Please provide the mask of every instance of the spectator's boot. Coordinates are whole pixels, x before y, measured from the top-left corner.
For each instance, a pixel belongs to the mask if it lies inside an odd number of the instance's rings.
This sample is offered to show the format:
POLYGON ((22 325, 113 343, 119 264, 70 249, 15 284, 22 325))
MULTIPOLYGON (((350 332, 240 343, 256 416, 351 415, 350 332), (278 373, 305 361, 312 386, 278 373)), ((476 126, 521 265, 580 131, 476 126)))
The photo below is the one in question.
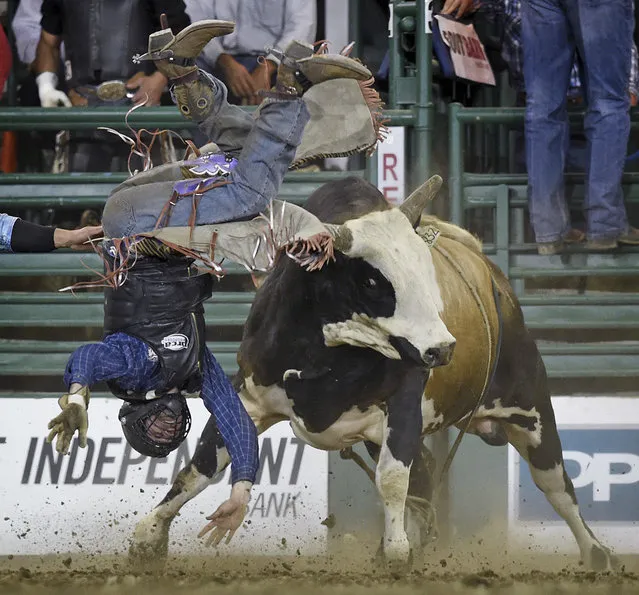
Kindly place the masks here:
POLYGON ((342 79, 353 79, 359 81, 366 81, 372 77, 372 73, 358 61, 340 54, 319 53, 304 57, 299 56, 312 51, 312 47, 300 42, 292 42, 283 53, 271 48, 270 52, 281 60, 278 69, 275 90, 265 95, 282 99, 293 97, 302 97, 312 86, 329 80, 342 79))
POLYGON ((611 238, 603 238, 588 240, 587 243, 587 249, 593 251, 602 251, 611 250, 617 248, 618 244, 639 245, 639 229, 630 226, 627 232, 617 237, 611 238))
POLYGON ((236 27, 232 21, 204 20, 193 23, 174 36, 166 21, 162 19, 162 29, 150 35, 148 43, 148 53, 133 58, 135 62, 152 60, 159 71, 167 77, 176 101, 181 112, 185 117, 199 121, 207 115, 212 104, 214 91, 210 83, 201 77, 195 62, 202 50, 211 39, 232 33, 236 27))
POLYGON ((537 243, 538 254, 548 256, 562 253, 566 244, 578 244, 584 241, 585 235, 582 231, 571 227, 562 239, 553 242, 537 243))

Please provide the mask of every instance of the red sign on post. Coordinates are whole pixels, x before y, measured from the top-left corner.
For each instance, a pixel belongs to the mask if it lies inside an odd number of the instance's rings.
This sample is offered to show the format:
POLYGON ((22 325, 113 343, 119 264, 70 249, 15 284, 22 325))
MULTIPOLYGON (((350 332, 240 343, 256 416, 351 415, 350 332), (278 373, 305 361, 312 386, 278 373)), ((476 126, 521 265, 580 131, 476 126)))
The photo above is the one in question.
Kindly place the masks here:
POLYGON ((377 165, 378 169, 377 186, 391 205, 397 206, 402 203, 405 197, 405 164, 404 145, 405 139, 403 127, 390 127, 389 133, 384 142, 378 145, 377 156, 377 165))

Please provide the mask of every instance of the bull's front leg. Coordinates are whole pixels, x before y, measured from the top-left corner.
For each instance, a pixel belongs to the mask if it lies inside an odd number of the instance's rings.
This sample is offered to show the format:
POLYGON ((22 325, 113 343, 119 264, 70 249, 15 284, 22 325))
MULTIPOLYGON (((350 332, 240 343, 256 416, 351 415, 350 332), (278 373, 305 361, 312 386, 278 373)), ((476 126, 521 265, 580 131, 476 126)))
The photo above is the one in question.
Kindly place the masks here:
POLYGON ((409 541, 404 527, 405 509, 411 467, 414 459, 418 456, 421 440, 422 425, 421 402, 427 378, 427 372, 420 369, 409 369, 403 376, 402 384, 397 391, 387 402, 387 412, 384 420, 383 437, 376 472, 376 485, 384 506, 385 528, 382 543, 384 556, 391 562, 408 563, 410 552, 409 541))
POLYGON ((169 531, 171 523, 183 506, 211 484, 216 474, 224 470, 231 461, 216 424, 215 418, 211 416, 202 433, 192 460, 178 474, 171 488, 163 500, 146 516, 139 521, 134 532, 129 550, 129 562, 136 567, 142 564, 162 566, 168 554, 169 531))

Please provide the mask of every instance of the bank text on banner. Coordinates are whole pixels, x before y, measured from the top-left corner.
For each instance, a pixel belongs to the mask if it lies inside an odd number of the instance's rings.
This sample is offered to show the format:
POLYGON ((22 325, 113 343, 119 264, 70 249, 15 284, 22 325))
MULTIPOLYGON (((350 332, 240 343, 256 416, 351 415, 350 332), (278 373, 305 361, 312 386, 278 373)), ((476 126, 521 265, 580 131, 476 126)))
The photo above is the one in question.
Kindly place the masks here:
MULTIPOLYGON (((639 553, 639 439, 639 399, 604 397, 554 397, 553 401, 563 452, 566 471, 573 483, 582 515, 599 537, 618 554, 639 553)), ((509 446, 509 525, 511 537, 517 541, 534 541, 535 547, 554 551, 557 547, 571 552, 576 546, 566 523, 560 518, 534 483, 526 464, 513 449, 509 446)))
MULTIPOLYGON (((178 472, 192 456, 208 415, 200 400, 189 400, 194 424, 186 441, 166 459, 153 459, 139 455, 126 444, 117 418, 120 402, 115 399, 92 399, 89 412, 88 448, 80 449, 75 440, 69 455, 62 457, 45 441, 47 421, 59 411, 56 401, 47 399, 0 399, 0 464, 3 470, 3 480, 0 484, 1 519, 0 555, 47 554, 71 552, 96 553, 125 553, 136 523, 165 497, 178 472)), ((326 527, 320 524, 327 517, 328 455, 305 444, 294 436, 288 423, 282 421, 260 436, 260 467, 245 523, 229 544, 218 548, 221 555, 240 553, 290 555, 323 553, 326 546, 326 527)), ((230 472, 228 468, 212 485, 184 507, 171 526, 171 552, 178 554, 208 553, 197 534, 206 523, 205 517, 213 512, 230 494, 230 472)))
POLYGON ((387 200, 394 206, 398 206, 405 199, 405 136, 403 127, 390 127, 389 132, 384 142, 379 143, 377 151, 377 168, 378 174, 377 187, 384 195, 387 200))
POLYGON ((440 15, 436 15, 441 35, 449 49, 454 70, 457 77, 489 85, 495 85, 495 77, 484 48, 472 24, 466 25, 440 15))

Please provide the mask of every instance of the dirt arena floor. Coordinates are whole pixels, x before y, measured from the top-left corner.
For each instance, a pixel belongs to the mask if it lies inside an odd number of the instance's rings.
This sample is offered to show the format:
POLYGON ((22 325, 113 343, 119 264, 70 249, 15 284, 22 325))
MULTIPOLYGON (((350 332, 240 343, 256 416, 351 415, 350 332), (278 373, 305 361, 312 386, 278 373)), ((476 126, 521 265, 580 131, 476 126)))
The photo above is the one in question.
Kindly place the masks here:
POLYGON ((620 558, 621 567, 614 573, 594 573, 581 568, 573 556, 557 555, 544 557, 524 552, 489 552, 478 543, 473 548, 456 546, 432 552, 424 559, 414 563, 410 570, 392 570, 375 564, 368 552, 354 546, 321 558, 286 557, 278 558, 256 557, 250 558, 226 557, 213 550, 210 557, 170 558, 163 570, 131 568, 125 558, 64 556, 43 558, 37 557, 3 557, 0 561, 0 594, 42 594, 167 595, 171 594, 208 595, 214 594, 243 595, 263 594, 282 595, 371 595, 391 593, 395 595, 493 594, 508 595, 613 595, 639 594, 639 558, 620 558))

